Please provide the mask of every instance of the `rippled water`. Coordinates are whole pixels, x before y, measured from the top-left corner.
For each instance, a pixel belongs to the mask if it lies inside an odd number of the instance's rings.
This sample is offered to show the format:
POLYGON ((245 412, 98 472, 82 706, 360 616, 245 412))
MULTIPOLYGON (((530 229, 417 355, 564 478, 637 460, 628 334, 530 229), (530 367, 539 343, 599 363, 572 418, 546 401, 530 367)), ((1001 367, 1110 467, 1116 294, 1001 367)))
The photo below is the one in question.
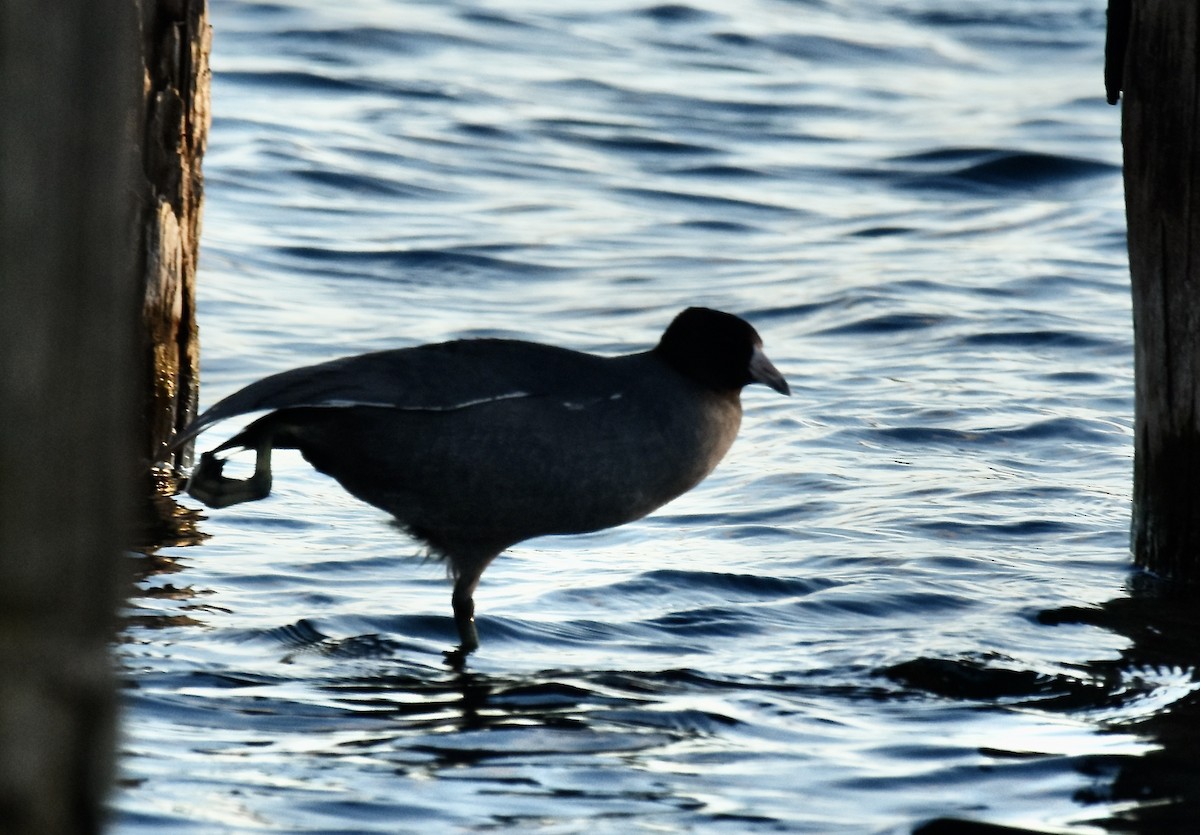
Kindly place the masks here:
POLYGON ((483 646, 461 675, 441 663, 454 638, 444 574, 375 512, 283 453, 270 500, 204 514, 200 546, 167 546, 138 561, 143 577, 119 651, 128 686, 116 832, 674 831, 934 832, 954 819, 1077 833, 1136 826, 1142 787, 1130 775, 1164 746, 1147 724, 1194 696, 1193 676, 1105 618, 1139 604, 1127 550, 1131 465, 1132 366, 1117 110, 1102 103, 1103 4, 1089 0, 759 0, 656 5, 638 2, 212 1, 214 101, 200 289, 205 405, 263 374, 340 355, 463 336, 510 335, 606 353, 646 348, 678 309, 697 302, 746 315, 794 387, 791 400, 750 388, 741 438, 704 485, 644 521, 610 532, 524 543, 489 568, 477 597, 483 646))

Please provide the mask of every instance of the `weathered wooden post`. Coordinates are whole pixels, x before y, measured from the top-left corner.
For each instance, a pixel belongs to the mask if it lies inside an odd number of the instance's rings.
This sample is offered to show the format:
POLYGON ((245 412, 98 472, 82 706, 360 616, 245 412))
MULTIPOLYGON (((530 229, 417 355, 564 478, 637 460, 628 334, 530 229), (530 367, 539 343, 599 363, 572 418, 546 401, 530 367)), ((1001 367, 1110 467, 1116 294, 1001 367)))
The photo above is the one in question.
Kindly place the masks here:
POLYGON ((0 830, 13 833, 97 833, 112 769, 115 699, 109 652, 121 588, 119 559, 135 485, 137 404, 134 374, 138 285, 133 281, 133 133, 140 79, 137 71, 134 5, 76 2, 0 4, 0 313, 0 830))
MULTIPOLYGON (((193 418, 197 402, 199 349, 195 310, 195 288, 203 196, 202 160, 210 124, 210 68, 211 29, 207 21, 206 0, 143 0, 139 3, 144 69, 140 153, 143 176, 138 179, 139 229, 145 244, 137 267, 144 282, 141 346, 146 397, 141 449, 147 472, 173 434, 193 418)), ((176 453, 175 467, 189 463, 190 447, 176 453)))
POLYGON ((1200 581, 1200 249, 1200 66, 1200 4, 1193 0, 1110 0, 1106 79, 1110 103, 1123 91, 1122 136, 1135 342, 1136 403, 1132 543, 1136 563, 1160 575, 1184 581, 1200 581))
POLYGON ((63 0, 54 4, 0 3, 0 829, 6 833, 95 833, 101 830, 114 757, 115 684, 109 652, 125 581, 120 552, 134 538, 128 523, 150 497, 149 463, 195 406, 197 352, 193 305, 200 211, 200 166, 208 124, 208 30, 204 0, 143 0, 112 4, 63 0))

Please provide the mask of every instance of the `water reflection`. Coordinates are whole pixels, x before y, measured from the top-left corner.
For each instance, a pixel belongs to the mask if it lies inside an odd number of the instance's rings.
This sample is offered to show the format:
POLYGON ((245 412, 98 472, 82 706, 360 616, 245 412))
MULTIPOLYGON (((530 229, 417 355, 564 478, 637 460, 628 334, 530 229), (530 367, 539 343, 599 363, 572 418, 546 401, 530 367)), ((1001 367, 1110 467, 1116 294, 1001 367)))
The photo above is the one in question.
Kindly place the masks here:
POLYGON ((1119 660, 1089 664, 1089 672, 1104 685, 1109 698, 1098 707, 1112 710, 1101 722, 1107 731, 1135 734, 1149 743, 1149 750, 1138 756, 1120 757, 1114 780, 1104 796, 1093 800, 1114 804, 1118 811, 1094 822, 1113 832, 1190 832, 1200 818, 1200 675, 1196 667, 1200 654, 1200 608, 1196 604, 1196 589, 1160 581, 1142 572, 1130 577, 1127 596, 1110 600, 1098 608, 1070 607, 1043 613, 1043 622, 1092 624, 1129 638, 1130 643, 1119 660))
POLYGON ((191 547, 202 543, 210 536, 201 530, 200 523, 205 517, 198 511, 179 504, 174 498, 179 488, 179 480, 172 474, 157 470, 151 474, 151 492, 143 497, 131 551, 127 556, 127 565, 133 584, 128 609, 121 618, 123 627, 118 638, 123 641, 134 640, 130 628, 156 629, 185 626, 201 626, 204 622, 195 615, 208 607, 191 602, 200 596, 212 592, 196 589, 193 585, 178 586, 160 579, 186 570, 180 555, 165 553, 163 549, 191 547), (163 608, 176 609, 175 613, 165 614, 163 608), (138 600, 149 601, 143 609, 138 600))
POLYGON ((199 524, 205 517, 196 510, 180 504, 173 497, 179 493, 181 485, 178 477, 164 470, 153 470, 148 475, 147 490, 136 517, 138 524, 133 532, 131 546, 148 553, 171 547, 185 547, 200 544, 209 536, 200 530, 199 524))
MULTIPOLYGON (((1094 607, 1066 607, 1040 612, 1037 620, 1047 626, 1081 625, 1099 627, 1130 639, 1119 659, 1096 660, 1079 666, 1077 675, 1055 674, 1014 667, 1014 659, 992 655, 967 658, 919 658, 882 669, 880 674, 909 690, 975 703, 986 709, 1017 709, 1063 713, 1095 724, 1098 733, 1127 735, 1142 740, 1145 749, 1136 754, 1089 755, 1077 758, 1076 769, 1096 786, 1075 792, 1075 800, 1085 806, 1102 803, 1111 814, 1088 822, 1114 832, 1189 832, 1200 817, 1200 676, 1195 665, 1200 657, 1200 612, 1193 592, 1140 573, 1130 576, 1127 595, 1094 607)), ((923 835, 945 832, 1021 832, 963 818, 939 818, 915 830, 923 835)), ((1052 753, 994 751, 993 755, 1054 758, 1052 753)))

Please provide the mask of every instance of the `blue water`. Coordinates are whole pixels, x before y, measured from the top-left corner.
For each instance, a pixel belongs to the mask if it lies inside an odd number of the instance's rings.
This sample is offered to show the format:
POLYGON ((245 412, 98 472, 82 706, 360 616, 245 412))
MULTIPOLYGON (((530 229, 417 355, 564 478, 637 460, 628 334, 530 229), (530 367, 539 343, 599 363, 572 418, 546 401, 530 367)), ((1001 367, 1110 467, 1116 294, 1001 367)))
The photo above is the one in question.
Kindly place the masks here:
MULTIPOLYGON (((147 558, 118 653, 128 688, 114 832, 812 832, 909 832, 939 818, 1081 834, 1136 826, 1144 811, 1130 775, 1166 744, 1149 727, 1196 693, 1195 675, 1104 618, 1140 599, 1128 552, 1132 406, 1132 352, 1117 110, 1102 101, 1103 4, 1092 0, 748 0, 744 3, 595 1, 212 0, 214 124, 208 153, 200 292, 205 406, 264 374, 345 354, 465 336, 525 337, 608 354, 647 348, 678 309, 698 303, 739 313, 754 322, 795 396, 748 388, 743 432, 726 460, 702 486, 643 521, 614 531, 521 544, 490 567, 477 596, 482 647, 461 675, 441 663, 454 638, 445 573, 375 512, 287 453, 279 455, 270 499, 203 514, 201 544, 165 546, 147 558)), ((206 449, 241 425, 201 438, 206 449)))

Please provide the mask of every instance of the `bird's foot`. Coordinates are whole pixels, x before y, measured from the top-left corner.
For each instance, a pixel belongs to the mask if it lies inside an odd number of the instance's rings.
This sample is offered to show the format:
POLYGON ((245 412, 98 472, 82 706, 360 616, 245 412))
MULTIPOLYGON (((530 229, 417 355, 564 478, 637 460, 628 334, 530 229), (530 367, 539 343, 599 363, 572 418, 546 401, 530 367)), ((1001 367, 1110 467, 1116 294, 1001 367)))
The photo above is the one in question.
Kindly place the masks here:
POLYGON ((443 651, 443 663, 448 666, 456 672, 461 672, 465 669, 467 658, 471 651, 460 646, 452 650, 447 650, 443 651))
POLYGON ((223 476, 225 460, 217 458, 212 451, 203 454, 189 479, 186 487, 188 494, 212 508, 222 508, 244 502, 262 499, 270 493, 272 479, 269 466, 262 467, 261 455, 253 475, 246 479, 234 479, 223 476))

